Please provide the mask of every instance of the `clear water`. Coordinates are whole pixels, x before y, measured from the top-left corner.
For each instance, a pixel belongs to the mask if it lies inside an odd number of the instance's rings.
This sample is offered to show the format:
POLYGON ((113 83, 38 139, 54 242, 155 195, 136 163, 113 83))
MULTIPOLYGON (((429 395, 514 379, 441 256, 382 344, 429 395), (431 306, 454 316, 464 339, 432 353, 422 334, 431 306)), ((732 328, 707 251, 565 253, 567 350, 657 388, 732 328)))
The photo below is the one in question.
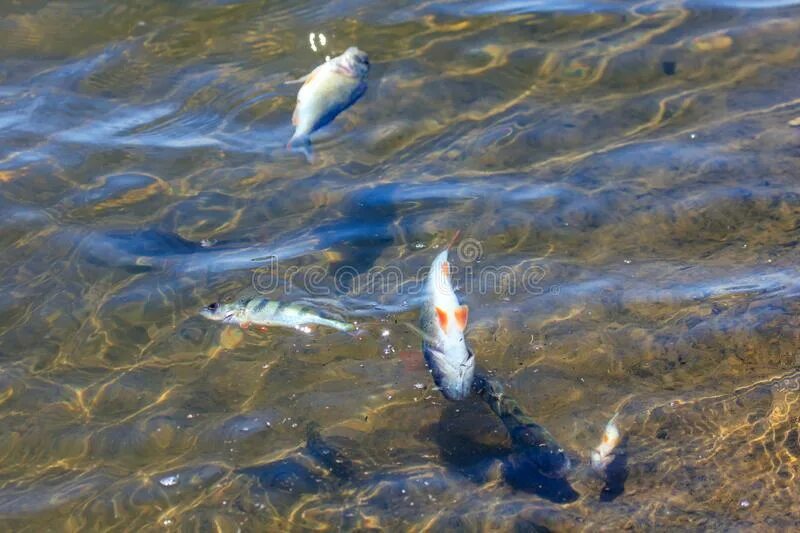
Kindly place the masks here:
POLYGON ((29 1, 0 4, 0 283, 0 519, 5 530, 169 529, 215 531, 278 529, 505 530, 509 529, 796 528, 800 522, 800 378, 797 251, 800 209, 800 107, 800 4, 792 1, 585 1, 427 2, 29 1), (467 336, 479 362, 572 455, 574 467, 565 481, 541 480, 514 486, 499 471, 510 441, 498 419, 480 401, 448 402, 434 389, 419 352, 415 283, 424 267, 461 230, 452 260, 471 316, 467 336), (297 86, 284 85, 352 44, 371 54, 370 88, 363 99, 315 136, 316 161, 285 151, 297 86), (356 337, 322 328, 309 333, 281 328, 242 331, 200 318, 201 305, 255 289, 282 301, 304 301, 360 322, 356 337), (615 412, 624 437, 624 468, 613 492, 587 467, 588 453, 615 412), (353 464, 347 472, 330 472, 304 444, 308 423, 319 423, 323 437, 353 464), (403 285, 369 284, 371 273, 392 270, 403 285))

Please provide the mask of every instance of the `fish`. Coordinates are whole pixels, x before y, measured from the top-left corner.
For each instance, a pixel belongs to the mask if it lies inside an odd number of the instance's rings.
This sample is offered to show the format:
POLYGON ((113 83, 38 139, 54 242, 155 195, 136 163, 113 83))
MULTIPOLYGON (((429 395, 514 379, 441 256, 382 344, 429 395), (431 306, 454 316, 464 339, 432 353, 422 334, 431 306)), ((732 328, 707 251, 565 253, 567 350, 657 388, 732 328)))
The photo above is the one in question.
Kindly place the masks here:
POLYGON ((310 146, 310 134, 331 122, 342 112, 355 103, 367 90, 367 77, 370 66, 367 54, 356 47, 350 47, 344 53, 329 60, 315 68, 310 74, 288 83, 304 82, 297 95, 297 100, 292 119, 295 130, 286 148, 299 145, 306 147, 310 146))
POLYGON ((462 400, 470 394, 475 370, 475 356, 466 343, 465 333, 468 317, 468 306, 460 305, 452 286, 450 276, 450 265, 448 261, 448 250, 444 250, 433 260, 424 290, 425 298, 420 315, 420 325, 423 335, 422 347, 425 360, 439 389, 447 399, 462 400))
POLYGON ((514 477, 518 475, 524 477, 533 469, 543 476, 555 479, 565 477, 571 468, 571 462, 565 450, 547 429, 537 423, 529 416, 524 413, 518 402, 506 394, 499 381, 482 373, 477 373, 474 378, 473 389, 477 396, 485 401, 494 414, 499 417, 506 428, 512 443, 512 452, 505 461, 505 475, 514 477))
POLYGON ((345 332, 353 331, 356 327, 352 324, 321 316, 309 308, 298 304, 270 300, 262 297, 245 297, 230 303, 214 302, 204 307, 201 311, 201 315, 211 320, 232 324, 237 324, 246 330, 250 325, 263 326, 278 326, 295 328, 307 333, 309 325, 321 325, 345 332))
POLYGON ((614 452, 620 442, 620 431, 616 424, 616 414, 605 426, 601 442, 595 449, 591 451, 591 463, 595 471, 602 473, 613 461, 615 457, 614 452))

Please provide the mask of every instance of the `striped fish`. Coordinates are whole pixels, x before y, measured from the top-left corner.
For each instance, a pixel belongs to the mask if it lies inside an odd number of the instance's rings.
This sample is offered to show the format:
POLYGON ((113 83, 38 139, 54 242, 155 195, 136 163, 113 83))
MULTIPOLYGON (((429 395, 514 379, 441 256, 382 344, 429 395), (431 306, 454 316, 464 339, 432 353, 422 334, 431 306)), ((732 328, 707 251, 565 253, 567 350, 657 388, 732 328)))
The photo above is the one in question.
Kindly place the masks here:
POLYGON ((506 394, 501 384, 495 379, 479 372, 475 373, 472 389, 479 397, 485 401, 495 415, 499 417, 506 428, 512 443, 512 452, 505 460, 505 478, 514 477, 531 479, 530 472, 535 471, 549 478, 564 478, 571 468, 571 462, 565 451, 547 429, 539 425, 530 417, 524 413, 518 403, 506 394))
POLYGON ((202 309, 201 315, 209 319, 226 323, 237 324, 246 329, 251 325, 262 326, 276 326, 289 327, 302 330, 310 325, 320 325, 343 331, 351 331, 355 329, 353 325, 348 323, 323 317, 310 308, 296 304, 271 300, 261 297, 245 297, 230 303, 224 303, 214 302, 202 309))

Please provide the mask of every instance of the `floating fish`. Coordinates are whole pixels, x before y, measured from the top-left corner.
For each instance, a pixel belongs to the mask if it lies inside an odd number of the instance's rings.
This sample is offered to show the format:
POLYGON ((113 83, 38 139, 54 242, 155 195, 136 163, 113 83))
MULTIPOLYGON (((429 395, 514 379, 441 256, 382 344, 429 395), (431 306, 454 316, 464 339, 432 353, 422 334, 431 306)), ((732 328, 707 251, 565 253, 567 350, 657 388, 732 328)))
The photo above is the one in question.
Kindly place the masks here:
POLYGON ((366 80, 370 65, 367 54, 355 47, 350 47, 342 54, 327 61, 302 78, 288 83, 304 82, 297 95, 297 103, 292 118, 292 123, 295 127, 295 131, 286 147, 301 145, 306 149, 310 144, 310 134, 333 121, 337 115, 355 103, 365 93, 367 86, 366 80))
POLYGON ((311 309, 297 304, 276 301, 261 297, 243 298, 231 303, 213 303, 203 308, 200 314, 209 319, 237 325, 247 329, 251 324, 259 326, 277 326, 290 327, 304 331, 310 325, 321 325, 347 332, 355 329, 352 324, 320 316, 311 309))
POLYGON ((425 288, 425 303, 422 308, 420 319, 423 336, 423 352, 436 384, 446 398, 454 400, 464 399, 469 395, 474 376, 475 364, 474 355, 467 345, 464 333, 468 317, 468 307, 459 303, 451 284, 448 253, 446 249, 436 257, 432 264, 425 288))
POLYGON ((615 456, 613 453, 620 441, 620 433, 618 428, 615 423, 616 415, 606 424, 601 442, 591 453, 591 463, 593 468, 600 473, 604 472, 608 466, 614 460, 615 456))

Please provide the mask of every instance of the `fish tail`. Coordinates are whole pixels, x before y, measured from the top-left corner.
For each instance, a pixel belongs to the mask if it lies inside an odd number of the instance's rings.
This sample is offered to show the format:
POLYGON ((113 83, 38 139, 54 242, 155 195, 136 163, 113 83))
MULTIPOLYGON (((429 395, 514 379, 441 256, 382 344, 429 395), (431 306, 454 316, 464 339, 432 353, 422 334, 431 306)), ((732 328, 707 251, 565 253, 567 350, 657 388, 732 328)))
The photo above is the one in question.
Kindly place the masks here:
POLYGON ((313 163, 314 159, 314 155, 309 134, 294 134, 289 140, 286 146, 287 150, 296 150, 302 152, 309 163, 313 163))
POLYGON ((353 324, 333 319, 317 316, 308 319, 308 323, 311 323, 332 328, 343 332, 352 332, 356 329, 353 324))
POLYGON ((311 144, 310 140, 310 136, 306 133, 301 133, 298 128, 292 136, 288 141, 286 146, 288 150, 297 147, 302 148, 302 146, 307 146, 311 144))
POLYGON ((343 332, 352 332, 356 329, 354 325, 349 323, 332 320, 327 320, 326 325, 343 332))

